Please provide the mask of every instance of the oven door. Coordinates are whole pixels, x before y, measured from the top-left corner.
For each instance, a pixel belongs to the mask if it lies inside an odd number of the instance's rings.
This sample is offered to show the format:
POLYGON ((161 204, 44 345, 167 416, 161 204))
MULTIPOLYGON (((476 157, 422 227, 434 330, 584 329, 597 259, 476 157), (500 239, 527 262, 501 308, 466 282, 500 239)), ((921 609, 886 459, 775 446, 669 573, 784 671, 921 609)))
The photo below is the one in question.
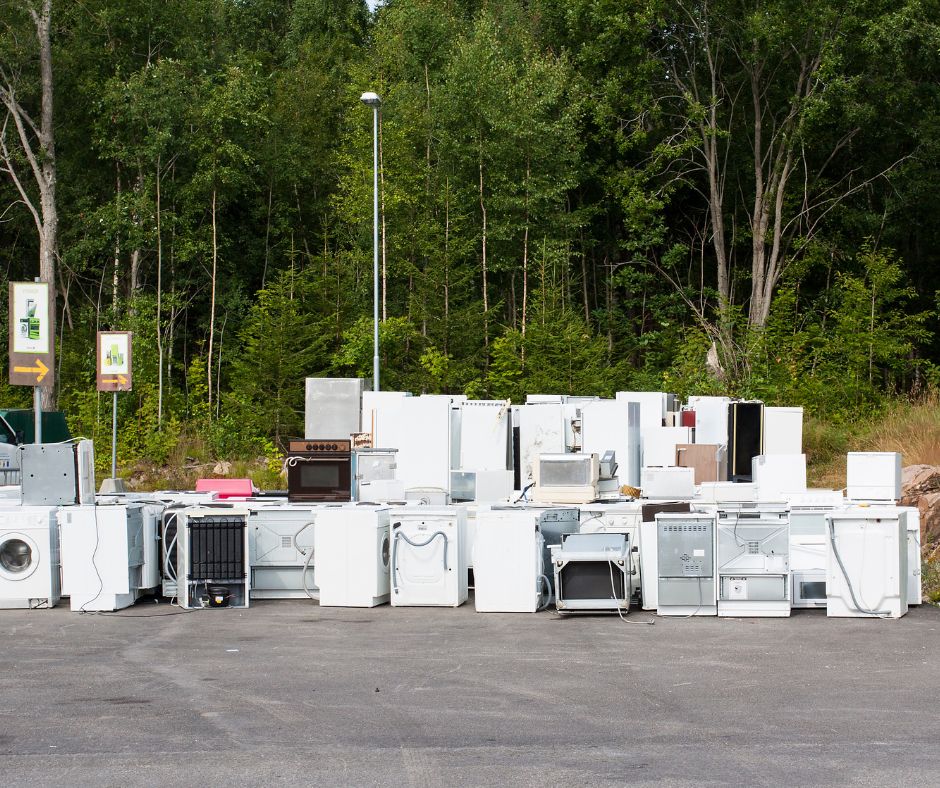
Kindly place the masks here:
POLYGON ((792 581, 791 607, 796 608, 823 608, 827 607, 826 590, 826 576, 824 571, 810 571, 806 572, 795 572, 791 573, 792 581))
POLYGON ((343 457, 316 455, 294 455, 288 459, 288 501, 315 502, 323 501, 342 502, 351 500, 351 458, 347 456, 343 457))

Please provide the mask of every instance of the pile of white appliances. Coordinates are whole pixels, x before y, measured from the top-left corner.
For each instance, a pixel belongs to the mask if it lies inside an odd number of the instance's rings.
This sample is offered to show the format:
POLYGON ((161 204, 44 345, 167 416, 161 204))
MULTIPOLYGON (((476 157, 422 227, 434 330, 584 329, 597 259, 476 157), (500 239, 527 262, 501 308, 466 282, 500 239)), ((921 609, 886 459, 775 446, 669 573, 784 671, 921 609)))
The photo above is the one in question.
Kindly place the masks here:
POLYGON ((41 445, 22 449, 23 485, 0 503, 0 607, 50 607, 66 596, 76 612, 119 610, 148 595, 168 597, 185 608, 247 607, 253 599, 314 599, 327 606, 457 607, 467 601, 471 588, 479 612, 534 612, 554 602, 558 611, 599 610, 624 614, 635 606, 669 616, 788 616, 793 608, 824 608, 829 616, 898 617, 921 600, 918 511, 899 506, 901 456, 889 453, 849 454, 846 493, 807 489, 801 410, 721 397, 692 397, 684 406, 665 392, 619 392, 614 399, 557 395, 532 396, 522 405, 457 396, 368 391, 364 381, 308 383, 308 431, 341 431, 354 456, 350 503, 290 502, 284 496, 216 490, 95 496, 91 442, 41 445))

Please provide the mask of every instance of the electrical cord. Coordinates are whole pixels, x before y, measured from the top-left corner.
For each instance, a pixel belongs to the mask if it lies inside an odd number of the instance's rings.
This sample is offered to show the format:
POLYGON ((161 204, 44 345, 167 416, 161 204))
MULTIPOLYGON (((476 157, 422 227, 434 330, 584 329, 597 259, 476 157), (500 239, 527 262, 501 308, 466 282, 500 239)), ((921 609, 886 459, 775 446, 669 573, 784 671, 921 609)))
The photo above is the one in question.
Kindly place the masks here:
POLYGON ((551 584, 548 578, 543 572, 538 575, 537 581, 543 582, 545 587, 545 591, 544 595, 540 594, 544 598, 544 602, 541 602, 536 612, 540 612, 546 610, 550 605, 553 597, 551 584))
POLYGON ((100 531, 98 518, 97 505, 92 506, 94 518, 96 542, 92 554, 92 566, 95 571, 99 585, 98 590, 95 596, 89 600, 86 600, 80 607, 78 612, 83 613, 92 612, 86 610, 86 606, 98 600, 103 592, 103 579, 97 566, 96 559, 100 543, 100 531))
POLYGON ((834 524, 832 519, 828 519, 830 542, 834 555, 842 573, 852 601, 855 606, 855 611, 876 617, 883 618, 890 618, 890 611, 883 610, 877 611, 865 608, 861 605, 856 596, 855 590, 849 578, 848 573, 842 559, 836 544, 834 529, 834 524))
MULTIPOLYGON (((608 554, 608 565, 611 584, 612 598, 615 602, 619 602, 620 598, 617 593, 613 573, 615 560, 621 560, 610 555, 614 552, 609 548, 604 552, 608 554)), ((643 620, 643 621, 628 619, 622 611, 621 606, 617 603, 616 610, 621 621, 625 623, 644 625, 655 625, 655 619, 643 620)), ((627 575, 626 572, 621 572, 624 576, 624 594, 626 595, 627 588, 626 579, 627 575)), ((629 553, 627 557, 624 561, 629 561, 629 553)))
POLYGON ((307 579, 310 566, 315 553, 313 549, 311 549, 307 557, 303 567, 301 581, 302 579, 302 586, 305 593, 311 601, 318 601, 309 588, 307 583, 307 579))
POLYGON ((519 503, 524 501, 528 501, 527 495, 528 491, 532 489, 535 485, 535 482, 531 482, 521 490, 520 495, 513 503, 519 503))
MULTIPOLYGON (((449 538, 445 532, 438 530, 429 536, 427 540, 420 542, 413 541, 407 536, 400 531, 396 531, 393 542, 391 569, 392 589, 395 594, 399 593, 396 576, 398 571, 397 560, 399 538, 403 539, 405 542, 415 548, 422 548, 427 546, 439 536, 444 539, 443 563, 444 570, 448 571, 447 557, 449 542, 449 538)), ((396 523, 394 527, 400 527, 401 523, 396 523)))

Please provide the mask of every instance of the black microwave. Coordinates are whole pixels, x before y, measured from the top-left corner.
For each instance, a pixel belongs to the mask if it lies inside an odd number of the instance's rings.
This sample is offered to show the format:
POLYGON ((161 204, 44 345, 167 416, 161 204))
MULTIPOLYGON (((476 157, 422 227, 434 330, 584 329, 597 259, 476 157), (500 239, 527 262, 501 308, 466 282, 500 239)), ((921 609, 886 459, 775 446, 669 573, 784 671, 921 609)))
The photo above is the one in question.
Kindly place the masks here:
POLYGON ((350 439, 305 439, 289 441, 287 462, 288 500, 292 502, 347 502, 351 500, 352 482, 352 452, 350 439))

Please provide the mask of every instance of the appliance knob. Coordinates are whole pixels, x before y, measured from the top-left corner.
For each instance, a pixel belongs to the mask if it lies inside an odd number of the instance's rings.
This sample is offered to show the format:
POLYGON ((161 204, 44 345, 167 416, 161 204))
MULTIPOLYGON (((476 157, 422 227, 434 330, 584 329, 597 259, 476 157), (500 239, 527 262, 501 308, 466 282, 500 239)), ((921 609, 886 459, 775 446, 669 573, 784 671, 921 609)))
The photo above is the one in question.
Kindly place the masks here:
POLYGON ((337 444, 332 444, 332 450, 337 450, 337 444))
POLYGON ((308 442, 305 446, 305 448, 307 451, 311 451, 313 449, 313 445, 309 443, 308 442))

